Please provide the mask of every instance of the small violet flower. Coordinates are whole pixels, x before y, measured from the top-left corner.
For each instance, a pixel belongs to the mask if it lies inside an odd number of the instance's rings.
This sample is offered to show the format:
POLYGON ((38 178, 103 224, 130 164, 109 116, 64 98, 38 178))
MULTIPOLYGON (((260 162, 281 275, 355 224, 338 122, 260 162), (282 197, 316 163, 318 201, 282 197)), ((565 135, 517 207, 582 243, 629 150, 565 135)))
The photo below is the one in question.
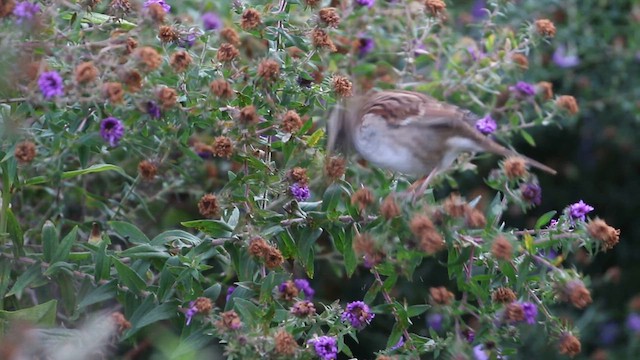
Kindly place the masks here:
POLYGON ((189 303, 189 307, 185 313, 186 321, 186 325, 189 326, 193 318, 198 312, 198 310, 196 306, 195 305, 196 301, 192 301, 189 303))
POLYGON ((469 46, 467 49, 468 52, 474 62, 476 62, 482 59, 486 56, 485 53, 473 46, 469 46))
POLYGON ((480 345, 476 345, 473 349, 473 352, 475 360, 489 360, 489 356, 485 350, 484 349, 484 345, 482 344, 478 344, 480 345))
POLYGON ((373 7, 375 0, 356 0, 356 3, 361 6, 366 6, 369 8, 373 7))
POLYGON ((520 96, 525 97, 531 96, 535 95, 535 86, 529 83, 521 81, 518 81, 515 86, 510 87, 509 89, 513 92, 520 96))
POLYGON ((496 131, 497 129, 497 124, 493 118, 489 115, 486 115, 486 116, 476 121, 475 126, 477 130, 486 135, 490 134, 496 131))
POLYGON ((342 314, 341 319, 344 322, 349 322, 353 327, 357 329, 361 329, 368 325, 375 316, 375 314, 371 313, 369 307, 364 302, 360 301, 354 301, 347 304, 346 309, 342 314))
POLYGON ((539 185, 531 183, 526 183, 521 186, 521 191, 522 197, 526 202, 531 203, 536 205, 540 205, 541 201, 541 188, 539 185))
POLYGON ((569 206, 569 214, 573 220, 580 220, 584 221, 585 219, 586 214, 594 210, 594 208, 581 200, 577 203, 575 203, 569 206))
POLYGON ((358 40, 358 47, 359 57, 363 57, 372 52, 375 47, 375 43, 373 38, 365 37, 360 37, 358 40))
POLYGON ((535 324, 538 311, 536 305, 530 302, 524 302, 521 304, 524 312, 526 322, 531 325, 535 324))
MULTIPOLYGON (((599 327, 599 344, 603 346, 609 346, 615 343, 620 333, 620 328, 617 323, 611 321, 605 323, 599 327)), ((629 327, 629 324, 626 325, 629 327)), ((626 320, 629 321, 629 319, 626 320)))
POLYGON ((307 279, 294 279, 294 283, 298 289, 304 293, 307 300, 311 300, 315 294, 315 290, 311 287, 307 279))
POLYGON ((202 19, 204 28, 206 30, 217 30, 221 28, 222 26, 222 22, 219 16, 216 14, 212 12, 207 12, 202 15, 202 19))
POLYGON ((487 10, 486 12, 487 5, 486 0, 475 0, 473 4, 472 5, 471 13, 472 15, 475 20, 479 20, 487 16, 487 10))
POLYGON ((310 192, 309 188, 305 185, 301 185, 299 183, 295 183, 289 187, 291 193, 297 201, 305 201, 309 199, 310 197, 310 192))
POLYGON ((405 338, 401 336, 397 343, 389 350, 393 351, 396 350, 400 348, 405 344, 404 339, 405 338))
POLYGON ((155 101, 148 101, 146 105, 147 114, 152 118, 157 119, 161 118, 161 109, 155 101))
POLYGON ((117 146, 124 134, 125 129, 122 123, 118 118, 112 117, 108 117, 103 119, 100 126, 100 134, 103 139, 109 143, 111 147, 117 146))
POLYGON ((35 3, 31 3, 28 1, 23 1, 17 3, 14 8, 13 13, 18 18, 17 22, 20 23, 25 20, 31 20, 40 10, 39 4, 35 3))
POLYGON ((146 0, 143 6, 145 9, 149 7, 150 5, 155 4, 159 4, 167 14, 170 11, 171 7, 171 6, 167 4, 164 0, 146 0))
POLYGON ((178 41, 178 46, 182 47, 183 48, 188 48, 192 47, 195 43, 197 39, 198 35, 194 33, 187 33, 185 34, 180 36, 179 40, 178 41))
POLYGON ((337 339, 332 336, 322 336, 311 339, 307 342, 313 346, 316 353, 322 360, 333 360, 337 359, 337 352, 338 354, 337 345, 337 339))
POLYGON ((228 288, 225 300, 225 302, 228 302, 231 297, 232 294, 236 288, 236 287, 232 285, 233 286, 229 286, 229 288, 228 288))
POLYGON ((442 325, 444 317, 442 314, 436 313, 432 313, 428 315, 426 320, 429 327, 434 329, 436 331, 441 331, 442 329, 442 325))
POLYGON ((628 329, 635 333, 640 333, 640 314, 635 313, 631 313, 627 318, 626 323, 628 329))
POLYGON ((60 75, 55 71, 48 71, 41 74, 38 80, 38 84, 43 95, 45 99, 49 99, 56 96, 60 96, 64 94, 64 90, 63 81, 60 75))
POLYGON ((563 68, 571 68, 576 66, 580 64, 580 58, 575 54, 567 54, 565 46, 559 46, 554 52, 552 56, 552 60, 558 67, 563 68))

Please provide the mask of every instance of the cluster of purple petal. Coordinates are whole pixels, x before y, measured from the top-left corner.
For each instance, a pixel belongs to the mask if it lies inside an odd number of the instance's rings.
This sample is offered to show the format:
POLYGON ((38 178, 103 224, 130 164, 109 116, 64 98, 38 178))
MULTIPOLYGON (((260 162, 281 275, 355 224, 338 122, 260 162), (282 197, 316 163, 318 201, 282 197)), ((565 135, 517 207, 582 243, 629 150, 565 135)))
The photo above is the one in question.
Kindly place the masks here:
POLYGON ((528 202, 536 205, 540 205, 541 201, 541 188, 539 185, 531 183, 526 183, 521 186, 521 193, 524 200, 528 202))
POLYGON ((594 210, 594 208, 581 200, 577 203, 575 203, 569 206, 569 214, 573 220, 580 220, 584 221, 587 213, 588 213, 594 210))
POLYGON ((567 49, 563 46, 559 46, 554 52, 552 56, 552 60, 558 67, 563 68, 571 68, 579 65, 580 61, 579 57, 575 54, 567 54, 567 49))
MULTIPOLYGON (((310 300, 312 299, 315 294, 315 290, 311 287, 307 279, 294 279, 294 283, 296 287, 300 292, 304 293, 305 297, 305 299, 310 300)), ((278 287, 278 289, 280 293, 284 293, 286 291, 287 287, 287 282, 282 282, 278 287)))
POLYGON ((523 309, 525 317, 525 321, 529 324, 531 325, 535 324, 538 311, 536 305, 530 302, 522 302, 521 305, 523 309))
POLYGON ((38 84, 41 91, 45 99, 49 99, 58 96, 62 96, 64 93, 63 79, 61 77, 56 71, 48 71, 41 74, 38 80, 38 84))
POLYGON ((333 360, 337 359, 337 352, 338 354, 337 345, 337 339, 332 336, 321 336, 309 340, 308 343, 313 346, 316 353, 322 360, 333 360))
POLYGON ((150 117, 155 119, 159 119, 161 117, 162 113, 161 114, 161 109, 155 101, 148 101, 146 105, 147 115, 148 113, 150 117))
POLYGON ((496 131, 497 129, 497 124, 493 118, 489 115, 486 115, 486 116, 476 121, 475 126, 477 130, 486 135, 490 134, 496 131))
POLYGON ((370 308, 364 302, 360 301, 355 301, 347 304, 346 308, 341 317, 342 322, 349 322, 353 327, 357 329, 361 329, 368 325, 375 316, 376 315, 370 312, 370 308))
POLYGON ((189 326, 193 318, 198 312, 198 310, 196 306, 195 305, 195 301, 191 301, 189 304, 189 307, 185 313, 186 321, 186 325, 189 326))
POLYGON ((532 84, 522 81, 518 81, 515 86, 510 87, 510 90, 520 96, 526 97, 535 95, 535 86, 532 84))
POLYGON ((222 21, 218 15, 212 12, 207 12, 202 15, 203 26, 205 30, 217 30, 221 28, 222 26, 222 21))
POLYGON ((28 1, 23 1, 17 3, 14 8, 13 13, 18 18, 17 22, 20 23, 25 20, 31 20, 40 10, 40 6, 36 3, 32 3, 28 1))
POLYGON ((358 47, 359 57, 363 57, 372 52, 375 47, 375 42, 373 38, 367 37, 360 37, 358 40, 358 47))
POLYGON ((356 0, 356 3, 361 6, 365 6, 369 8, 373 7, 375 0, 356 0))
POLYGON ((103 139, 109 143, 109 145, 113 147, 118 145, 119 142, 124 135, 125 129, 122 123, 118 118, 112 117, 108 117, 103 119, 100 125, 100 134, 103 139))
POLYGON ((289 190, 290 190, 292 196, 298 201, 305 201, 309 199, 310 197, 310 191, 307 185, 301 185, 298 183, 294 183, 294 184, 290 186, 289 190))
POLYGON ((229 286, 229 287, 226 294, 225 302, 228 302, 232 294, 236 288, 236 287, 232 285, 233 286, 229 286))
POLYGON ((164 0, 146 0, 143 6, 145 9, 152 5, 153 4, 159 4, 167 14, 170 11, 171 7, 171 6, 167 4, 164 0))

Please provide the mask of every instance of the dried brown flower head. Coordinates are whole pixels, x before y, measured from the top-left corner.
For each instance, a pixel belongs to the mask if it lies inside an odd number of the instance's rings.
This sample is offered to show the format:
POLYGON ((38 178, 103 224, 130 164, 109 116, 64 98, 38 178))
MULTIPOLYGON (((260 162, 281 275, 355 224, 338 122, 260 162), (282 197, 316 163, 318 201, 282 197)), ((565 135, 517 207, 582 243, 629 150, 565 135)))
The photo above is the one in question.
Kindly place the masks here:
POLYGON ((170 26, 164 25, 159 27, 158 36, 160 38, 161 42, 165 43, 174 42, 178 40, 179 36, 178 37, 178 32, 172 27, 170 26))
POLYGON ((221 44, 218 50, 217 57, 218 61, 224 62, 228 62, 231 61, 236 58, 239 54, 239 50, 233 45, 229 43, 224 43, 222 44, 221 44))
POLYGON ((305 4, 310 7, 315 7, 322 1, 318 0, 305 0, 305 4))
POLYGON ((422 235, 435 230, 435 226, 431 220, 427 215, 422 214, 414 215, 409 224, 411 232, 417 237, 421 237, 422 235))
POLYGON ((122 313, 118 312, 115 312, 111 314, 111 319, 116 327, 117 330, 119 334, 121 334, 126 330, 131 328, 131 324, 125 317, 122 313))
POLYGON ((203 314, 207 314, 211 311, 213 307, 212 302, 209 298, 205 297, 198 297, 194 302, 194 306, 198 313, 203 314))
POLYGON ((277 61, 270 59, 265 59, 258 65, 258 69, 257 73, 259 77, 261 77, 267 81, 274 81, 278 79, 280 72, 280 65, 277 61))
POLYGON ((219 216, 220 209, 216 195, 209 193, 202 196, 198 203, 198 207, 199 213, 203 216, 207 218, 211 218, 219 216))
POLYGON ((33 161, 37 154, 37 149, 35 144, 30 141, 26 140, 16 144, 14 152, 14 156, 21 164, 25 164, 29 163, 33 161))
POLYGON ((465 215, 466 224, 471 228, 484 228, 486 225, 486 218, 483 212, 476 208, 467 207, 465 215))
POLYGON ((135 70, 131 70, 121 75, 121 79, 125 85, 128 91, 134 93, 138 91, 142 88, 142 77, 139 72, 135 70))
MULTIPOLYGON (((566 286, 565 292, 568 297, 568 299, 577 309, 582 309, 589 305, 592 301, 592 299, 589 291, 584 285, 581 281, 570 281, 566 286)), ((564 299, 566 302, 566 295, 564 299)))
POLYGON ((499 234, 494 240, 491 249, 491 251, 494 257, 499 260, 507 260, 505 261, 511 260, 513 251, 513 246, 510 241, 503 236, 499 234))
POLYGON ((123 102, 124 95, 124 91, 121 83, 117 82, 108 82, 103 84, 102 90, 104 98, 106 98, 113 104, 119 104, 123 102))
POLYGON ((325 167, 325 172, 331 180, 335 180, 340 179, 344 175, 346 168, 346 162, 344 158, 336 156, 326 158, 325 167))
POLYGON ((560 354, 564 354, 570 357, 573 357, 581 352, 581 344, 579 339, 573 335, 565 332, 561 338, 559 344, 559 350, 560 354))
POLYGON ((366 233, 360 233, 355 236, 353 243, 353 248, 356 254, 363 258, 366 266, 371 267, 376 265, 383 260, 385 255, 383 251, 378 248, 373 238, 370 234, 366 233))
POLYGON ((529 64, 528 59, 524 54, 519 53, 515 53, 511 56, 511 60, 516 64, 522 69, 528 69, 529 64))
POLYGON ((126 54, 130 54, 138 47, 138 43, 137 40, 131 37, 128 37, 126 41, 126 54))
POLYGON ((502 287, 495 289, 492 294, 492 301, 498 303, 511 303, 515 301, 517 297, 515 293, 511 289, 503 287, 502 287))
POLYGON ((265 259, 265 264, 268 269, 275 269, 279 267, 283 264, 284 260, 284 259, 279 249, 276 248, 272 246, 270 246, 267 252, 265 259))
POLYGON ((297 112, 293 110, 289 110, 284 116, 281 124, 281 128, 284 132, 291 133, 296 133, 302 127, 303 123, 300 117, 297 112))
POLYGON ((189 66, 192 62, 192 58, 189 53, 183 50, 180 50, 175 52, 171 55, 170 64, 174 70, 174 71, 179 72, 184 72, 189 66))
POLYGON ((315 28, 311 33, 311 37, 314 47, 319 48, 325 48, 332 52, 336 52, 337 48, 325 30, 319 28, 315 28))
POLYGON ((428 254, 434 254, 445 249, 446 248, 446 244, 441 234, 435 230, 424 231, 420 237, 420 241, 419 246, 422 250, 428 254))
POLYGON ((527 173, 526 163, 524 159, 520 157, 516 156, 510 156, 504 160, 503 165, 504 170, 505 174, 510 180, 523 178, 527 173))
POLYGON ((556 29, 555 26, 551 20, 547 19, 538 19, 535 23, 536 31, 541 35, 548 37, 554 37, 556 33, 556 29))
POLYGON ((279 287, 280 296, 283 300, 287 301, 291 301, 292 300, 299 295, 299 290, 293 281, 289 280, 279 287))
POLYGON ((398 217, 401 213, 399 208, 396 202, 393 194, 389 194, 383 201, 380 207, 380 213, 385 219, 389 220, 393 218, 398 217))
POLYGON ((213 94, 220 98, 228 99, 233 97, 234 93, 232 88, 230 84, 226 80, 222 79, 216 79, 210 83, 210 89, 213 94))
POLYGON ((240 38, 238 34, 233 28, 225 27, 220 31, 220 35, 222 39, 231 44, 236 45, 236 46, 240 44, 240 38))
POLYGON ((223 136, 219 136, 214 139, 213 151, 212 152, 214 156, 226 158, 230 158, 233 153, 233 144, 230 138, 223 136))
POLYGON ((452 217, 457 218, 463 217, 467 211, 468 205, 464 200, 462 200, 458 194, 453 193, 444 201, 443 206, 445 213, 452 217))
POLYGON ((263 238, 257 237, 252 239, 249 245, 248 250, 249 254, 255 257, 261 258, 265 258, 269 250, 270 246, 263 238))
POLYGON ((261 15, 257 10, 252 8, 248 8, 243 12, 241 19, 241 27, 245 30, 250 30, 255 28, 259 26, 261 22, 261 15))
POLYGON ((320 20, 329 26, 335 28, 339 26, 340 22, 340 17, 337 12, 335 8, 324 8, 319 11, 319 16, 320 20))
POLYGON ((229 310, 231 311, 224 312, 220 314, 220 320, 215 323, 217 327, 222 330, 237 330, 242 327, 242 323, 240 318, 238 314, 233 310, 229 310))
POLYGON ((142 160, 138 165, 138 171, 143 180, 150 181, 154 179, 157 173, 157 166, 152 162, 148 160, 142 160))
POLYGON ((364 210, 367 207, 373 203, 373 195, 368 188, 364 187, 359 189, 352 194, 351 199, 351 205, 357 205, 360 211, 364 210))
POLYGON ((129 0, 111 0, 109 7, 109 13, 110 13, 116 16, 122 16, 129 13, 130 12, 132 8, 131 4, 129 0))
POLYGON ((524 310, 521 304, 517 302, 512 302, 506 306, 504 316, 505 314, 505 319, 509 322, 520 322, 525 320, 525 315, 524 310))
POLYGON ((87 61, 89 62, 84 62, 78 65, 75 69, 75 76, 76 82, 83 84, 86 83, 91 82, 97 78, 98 74, 98 70, 95 66, 92 61, 87 61))
POLYGON ((430 296, 433 303, 439 305, 450 305, 454 299, 454 294, 444 287, 433 287, 429 289, 430 296))
POLYGON ((441 17, 444 16, 444 12, 446 11, 446 4, 441 0, 426 0, 425 3, 425 7, 428 12, 432 15, 437 17, 441 17))
POLYGON ((151 18, 153 22, 158 23, 156 24, 164 23, 166 13, 161 5, 157 3, 153 3, 148 6, 146 10, 146 14, 151 18))
POLYGON ((293 356, 298 348, 298 345, 295 339, 290 333, 283 329, 281 329, 276 332, 274 336, 275 348, 275 353, 279 355, 289 356, 293 356))
POLYGON ((305 168, 299 167, 295 167, 289 171, 287 175, 288 178, 293 182, 295 182, 301 185, 307 185, 309 181, 309 178, 307 174, 307 170, 305 168))
POLYGON ((332 87, 336 94, 342 97, 348 97, 352 96, 352 83, 347 77, 339 75, 335 75, 332 79, 332 87))
POLYGON ((135 55, 142 64, 144 66, 144 70, 151 71, 159 68, 162 62, 162 58, 158 52, 154 48, 150 47, 143 47, 135 50, 135 55))
POLYGON ((0 18, 5 17, 6 17, 12 14, 15 7, 15 1, 13 0, 0 0, 0 18))
POLYGON ((298 317, 303 318, 315 315, 316 311, 315 307, 313 303, 307 300, 302 300, 295 303, 290 310, 292 314, 298 317))
POLYGON ((579 112, 579 108, 576 100, 573 96, 567 95, 562 95, 564 96, 559 96, 556 101, 556 105, 561 109, 566 110, 569 114, 574 115, 578 113, 579 112))
POLYGON ((541 95, 544 100, 550 100, 553 96, 553 84, 549 82, 543 81, 538 83, 537 82, 536 89, 537 87, 537 92, 541 94, 541 95))
POLYGON ((159 88, 156 95, 161 108, 165 110, 174 106, 177 102, 177 91, 174 89, 164 86, 159 88))
POLYGON ((590 236, 601 241, 603 249, 606 251, 613 248, 619 241, 620 230, 614 228, 610 226, 603 220, 599 218, 595 218, 587 224, 587 231, 590 236))
POLYGON ((240 123, 244 125, 254 125, 258 123, 259 121, 259 117, 256 111, 256 110, 255 106, 251 105, 245 107, 240 110, 239 119, 240 123))

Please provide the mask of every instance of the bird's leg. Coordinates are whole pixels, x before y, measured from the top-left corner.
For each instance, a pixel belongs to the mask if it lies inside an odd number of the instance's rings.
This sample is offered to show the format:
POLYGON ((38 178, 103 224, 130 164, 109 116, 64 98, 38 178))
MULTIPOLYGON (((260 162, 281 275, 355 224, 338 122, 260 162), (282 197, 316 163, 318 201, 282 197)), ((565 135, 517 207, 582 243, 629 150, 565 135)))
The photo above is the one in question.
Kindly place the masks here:
POLYGON ((412 202, 415 203, 418 197, 422 196, 427 189, 430 182, 434 179, 436 174, 439 172, 439 168, 436 165, 432 170, 427 177, 417 181, 413 184, 411 186, 408 190, 413 192, 412 202))

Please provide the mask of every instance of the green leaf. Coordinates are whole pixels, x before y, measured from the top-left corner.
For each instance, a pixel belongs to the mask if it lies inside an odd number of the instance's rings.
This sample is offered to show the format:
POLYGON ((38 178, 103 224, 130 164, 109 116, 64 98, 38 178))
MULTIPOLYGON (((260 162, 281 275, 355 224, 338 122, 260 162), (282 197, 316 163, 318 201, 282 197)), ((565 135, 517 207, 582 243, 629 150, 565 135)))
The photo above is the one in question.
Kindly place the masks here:
POLYGON ((221 290, 221 283, 217 283, 203 291, 203 295, 208 298, 212 300, 212 302, 215 302, 218 298, 220 294, 221 290))
POLYGON ((166 259, 171 256, 165 251, 167 250, 163 247, 159 247, 148 244, 142 244, 130 248, 118 254, 122 257, 129 257, 133 259, 155 259, 153 258, 166 259))
POLYGON ((131 316, 129 320, 133 327, 126 332, 121 340, 125 340, 133 335, 144 327, 157 322, 175 317, 178 312, 178 304, 175 302, 166 302, 158 305, 153 296, 148 296, 136 309, 131 316))
POLYGON ((537 220, 534 229, 538 230, 543 226, 549 223, 550 220, 554 217, 557 212, 558 211, 553 210, 544 214, 537 220))
POLYGON ((87 294, 78 304, 79 311, 85 308, 88 306, 102 302, 116 297, 117 293, 117 283, 115 280, 107 283, 96 288, 87 294))
POLYGON ((170 230, 162 233, 158 235, 151 240, 150 245, 156 246, 165 245, 168 243, 175 241, 179 241, 185 244, 196 246, 200 244, 203 240, 198 237, 182 230, 170 230))
POLYGON ((22 229, 13 212, 9 207, 6 214, 7 218, 7 229, 9 236, 12 241, 13 245, 14 254, 17 258, 24 255, 23 244, 24 246, 24 235, 22 229))
POLYGON ((523 130, 520 132, 525 141, 530 145, 535 147, 536 146, 534 138, 527 132, 523 130))
POLYGON ((113 229, 116 233, 128 241, 136 244, 140 244, 149 243, 150 241, 147 236, 134 225, 130 223, 126 222, 114 221, 107 222, 113 229))
POLYGON ((64 261, 68 259, 71 248, 75 243, 77 238, 78 226, 75 226, 62 240, 58 246, 54 255, 52 261, 56 262, 59 261, 64 261))
POLYGON ((122 283, 128 287, 133 291, 137 293, 146 288, 146 283, 137 273, 114 256, 110 257, 114 265, 122 283))
POLYGON ((49 301, 29 308, 12 311, 0 310, 0 334, 4 334, 5 327, 8 322, 19 321, 42 327, 49 327, 55 324, 57 304, 57 300, 51 300, 49 301))
POLYGON ((54 257, 54 253, 57 247, 59 242, 57 233, 54 224, 48 219, 43 226, 42 231, 43 258, 47 262, 51 262, 52 258, 54 257))
POLYGON ((20 299, 24 289, 37 280, 41 277, 41 265, 39 262, 29 267, 27 271, 23 272, 16 280, 13 286, 9 292, 4 296, 7 297, 14 295, 19 299, 20 299))
POLYGON ((395 323, 389 338, 386 345, 386 348, 390 348, 396 345, 399 341, 402 336, 403 332, 403 330, 399 323, 395 323))
POLYGON ((107 243, 104 241, 98 245, 98 249, 95 254, 95 267, 94 274, 96 282, 109 278, 111 265, 110 258, 106 252, 107 243))
POLYGON ((218 220, 192 220, 194 221, 180 222, 183 226, 191 228, 195 228, 213 237, 227 237, 231 236, 233 229, 229 225, 222 221, 218 220))
POLYGON ((421 305, 413 305, 409 307, 406 311, 408 317, 414 317, 419 315, 423 313, 431 307, 430 305, 423 304, 421 305))
MULTIPOLYGON (((123 169, 115 165, 109 164, 97 164, 84 169, 69 171, 62 173, 61 179, 67 179, 82 175, 107 171, 115 171, 123 175, 128 177, 123 169)), ((33 185, 42 184, 54 179, 43 176, 38 176, 26 180, 24 185, 33 185)))
POLYGON ((260 310, 254 303, 243 298, 237 297, 234 300, 234 306, 237 310, 243 322, 249 327, 253 326, 256 322, 255 317, 259 316, 260 310))

